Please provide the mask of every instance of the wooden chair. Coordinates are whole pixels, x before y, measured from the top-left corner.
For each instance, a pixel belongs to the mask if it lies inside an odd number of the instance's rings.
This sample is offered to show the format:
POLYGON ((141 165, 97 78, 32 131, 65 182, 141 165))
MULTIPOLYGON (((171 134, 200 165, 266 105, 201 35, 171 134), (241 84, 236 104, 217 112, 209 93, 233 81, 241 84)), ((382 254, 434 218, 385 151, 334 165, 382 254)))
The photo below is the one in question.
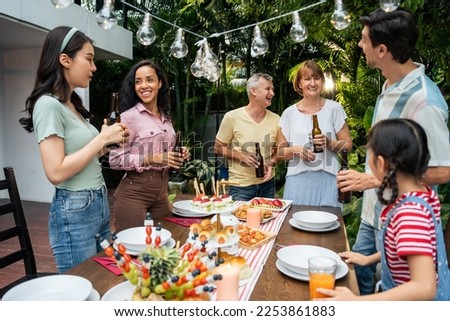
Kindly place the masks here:
POLYGON ((50 275, 56 273, 38 273, 35 259, 23 209, 22 204, 13 169, 12 167, 4 167, 5 180, 0 180, 0 190, 8 190, 9 198, 9 202, 0 205, 0 216, 7 215, 13 215, 14 221, 13 226, 8 228, 0 227, 0 246, 11 240, 18 239, 21 248, 12 250, 0 257, 0 270, 17 262, 22 261, 25 269, 25 275, 17 280, 0 289, 0 300, 6 292, 13 287, 27 280, 42 276, 50 275))

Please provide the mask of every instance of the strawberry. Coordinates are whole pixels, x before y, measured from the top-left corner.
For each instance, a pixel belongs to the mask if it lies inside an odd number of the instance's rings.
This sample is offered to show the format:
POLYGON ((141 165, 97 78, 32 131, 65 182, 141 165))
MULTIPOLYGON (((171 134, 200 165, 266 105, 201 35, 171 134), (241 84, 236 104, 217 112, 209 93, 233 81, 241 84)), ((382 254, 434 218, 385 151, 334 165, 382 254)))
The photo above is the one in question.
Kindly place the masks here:
POLYGON ((277 199, 273 200, 272 204, 276 207, 281 208, 283 207, 283 205, 282 201, 278 200, 280 199, 277 199))

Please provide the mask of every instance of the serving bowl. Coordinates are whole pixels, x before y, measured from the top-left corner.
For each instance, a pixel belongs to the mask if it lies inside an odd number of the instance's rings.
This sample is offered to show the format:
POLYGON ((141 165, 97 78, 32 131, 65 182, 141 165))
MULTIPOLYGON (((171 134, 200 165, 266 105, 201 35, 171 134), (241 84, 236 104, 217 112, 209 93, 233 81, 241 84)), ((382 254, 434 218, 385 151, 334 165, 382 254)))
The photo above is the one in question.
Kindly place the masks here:
POLYGON ((291 246, 287 246, 282 248, 277 251, 277 258, 290 270, 296 273, 304 275, 308 275, 308 258, 315 256, 324 256, 329 257, 337 261, 338 263, 342 261, 339 255, 333 251, 325 248, 316 246, 308 245, 293 245, 291 246))
POLYGON ((322 229, 327 228, 334 224, 337 221, 338 217, 334 214, 326 212, 318 211, 301 211, 293 214, 293 218, 301 225, 308 228, 317 229, 322 229))
MULTIPOLYGON (((146 240, 147 235, 145 226, 140 227, 136 227, 127 229, 119 232, 117 236, 121 243, 128 249, 133 251, 140 252, 144 251, 147 247, 146 240)), ((160 246, 161 246, 168 242, 172 235, 171 232, 163 228, 162 228, 160 232, 161 242, 160 246)), ((152 234, 151 232, 152 243, 154 243, 157 235, 156 227, 152 227, 152 234)))
POLYGON ((83 301, 87 300, 93 290, 93 287, 91 282, 85 278, 79 276, 69 275, 62 275, 56 274, 54 275, 35 278, 19 284, 5 293, 2 299, 4 301, 83 301))

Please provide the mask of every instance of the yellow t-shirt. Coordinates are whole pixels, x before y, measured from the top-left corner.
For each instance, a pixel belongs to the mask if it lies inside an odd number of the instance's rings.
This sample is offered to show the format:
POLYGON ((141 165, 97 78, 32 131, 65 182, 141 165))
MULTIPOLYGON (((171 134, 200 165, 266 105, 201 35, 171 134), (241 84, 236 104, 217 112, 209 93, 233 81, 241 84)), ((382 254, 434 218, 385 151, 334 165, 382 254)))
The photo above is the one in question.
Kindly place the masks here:
MULTIPOLYGON (((255 142, 260 142, 261 152, 265 162, 268 162, 276 145, 276 137, 280 116, 268 110, 267 109, 265 117, 260 123, 256 123, 248 114, 244 107, 240 107, 225 114, 217 134, 216 139, 223 143, 227 144, 234 150, 255 153, 255 142)), ((248 186, 262 183, 264 178, 257 178, 255 174, 255 168, 242 166, 236 160, 228 159, 229 169, 229 179, 239 181, 241 186, 248 186)), ((275 175, 273 173, 271 178, 275 175)))

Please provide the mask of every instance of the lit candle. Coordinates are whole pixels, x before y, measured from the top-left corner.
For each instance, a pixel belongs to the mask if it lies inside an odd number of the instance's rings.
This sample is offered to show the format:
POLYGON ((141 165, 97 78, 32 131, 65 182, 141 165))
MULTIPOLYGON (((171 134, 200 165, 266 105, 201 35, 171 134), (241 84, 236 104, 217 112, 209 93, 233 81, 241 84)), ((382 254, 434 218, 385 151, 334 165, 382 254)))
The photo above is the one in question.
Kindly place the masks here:
POLYGON ((247 226, 251 228, 256 228, 257 230, 260 226, 261 218, 261 210, 256 208, 248 208, 247 211, 247 226))
POLYGON ((217 274, 222 274, 222 280, 216 281, 217 289, 217 301, 239 301, 239 273, 240 267, 233 265, 229 264, 223 264, 217 267, 217 274))

